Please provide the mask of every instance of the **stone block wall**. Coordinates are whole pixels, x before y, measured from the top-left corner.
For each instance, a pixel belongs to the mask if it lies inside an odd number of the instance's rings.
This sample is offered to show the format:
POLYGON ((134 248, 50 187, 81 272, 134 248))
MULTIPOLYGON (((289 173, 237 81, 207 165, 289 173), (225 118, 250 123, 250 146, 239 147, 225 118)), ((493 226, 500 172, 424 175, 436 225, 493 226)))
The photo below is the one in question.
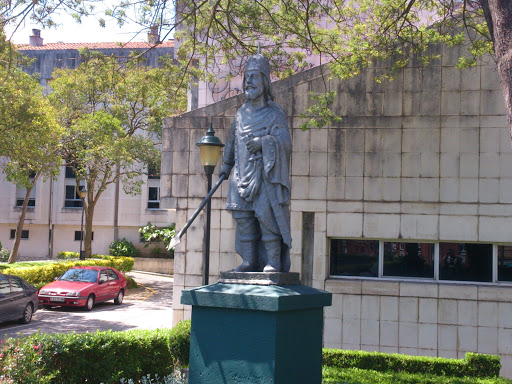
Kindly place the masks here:
MULTIPOLYGON (((483 59, 476 67, 461 71, 454 66, 462 48, 437 50, 442 59, 424 68, 413 60, 389 82, 376 83, 373 79, 386 71, 385 64, 376 65, 345 81, 328 78, 326 67, 318 67, 273 84, 273 93, 287 115, 293 143, 291 170, 292 190, 291 210, 292 240, 292 271, 301 272, 306 249, 313 249, 311 286, 333 292, 333 306, 325 310, 324 346, 460 358, 467 351, 500 354, 504 365, 503 374, 512 378, 512 326, 509 319, 512 308, 512 284, 504 282, 478 283, 439 281, 439 270, 433 279, 330 277, 330 240, 338 238, 391 241, 439 242, 493 243, 495 258, 497 245, 512 245, 512 155, 503 99, 494 61, 483 59), (343 117, 343 121, 317 130, 301 131, 301 115, 311 103, 310 92, 320 93, 336 89, 338 95, 332 109, 343 117), (303 244, 304 213, 312 220, 312 244, 303 244)), ((242 102, 241 97, 235 97, 166 121, 164 131, 163 183, 162 200, 167 207, 177 209, 177 229, 181 228, 205 195, 206 184, 195 144, 205 132, 210 119, 223 142, 233 115, 242 102)), ((179 303, 182 289, 200 285, 204 219, 201 214, 176 251, 175 271, 174 322, 190 317, 190 310, 179 303)), ((225 208, 226 184, 213 200, 210 281, 214 282, 219 271, 234 268, 240 261, 234 250, 234 222, 225 208)))

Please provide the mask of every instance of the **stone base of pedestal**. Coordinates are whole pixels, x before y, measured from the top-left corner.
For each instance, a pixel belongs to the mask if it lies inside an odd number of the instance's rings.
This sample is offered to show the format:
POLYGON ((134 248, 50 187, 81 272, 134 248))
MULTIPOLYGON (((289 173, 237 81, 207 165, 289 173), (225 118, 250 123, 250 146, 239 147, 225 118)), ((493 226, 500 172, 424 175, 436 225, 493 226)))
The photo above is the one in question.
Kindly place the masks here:
POLYGON ((323 313, 323 307, 331 305, 331 294, 323 291, 300 285, 262 285, 217 283, 213 285, 183 291, 181 302, 192 306, 192 318, 189 384, 321 384, 323 313))

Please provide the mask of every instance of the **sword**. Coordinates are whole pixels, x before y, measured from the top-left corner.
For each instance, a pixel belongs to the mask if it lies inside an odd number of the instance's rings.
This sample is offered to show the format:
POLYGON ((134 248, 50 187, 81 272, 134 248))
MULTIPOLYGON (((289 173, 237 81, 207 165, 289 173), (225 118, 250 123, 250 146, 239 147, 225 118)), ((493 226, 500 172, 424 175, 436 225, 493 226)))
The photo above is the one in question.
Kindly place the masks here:
POLYGON ((171 241, 167 249, 169 250, 173 248, 181 242, 181 238, 186 232, 190 226, 196 218, 200 212, 208 202, 219 187, 220 187, 221 183, 228 177, 224 174, 222 174, 217 182, 204 199, 198 207, 192 216, 190 217, 185 225, 179 232, 171 241))

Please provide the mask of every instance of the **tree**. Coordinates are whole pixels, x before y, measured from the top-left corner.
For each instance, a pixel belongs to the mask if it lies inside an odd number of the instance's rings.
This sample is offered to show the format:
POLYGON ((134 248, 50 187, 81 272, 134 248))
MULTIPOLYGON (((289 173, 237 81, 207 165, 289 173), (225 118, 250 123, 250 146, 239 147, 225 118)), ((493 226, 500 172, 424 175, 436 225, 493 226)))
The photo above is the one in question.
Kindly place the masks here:
MULTIPOLYGON (((25 188, 25 196, 22 204, 16 229, 14 242, 8 262, 12 263, 16 262, 24 222, 31 192, 39 179, 45 179, 56 176, 59 172, 61 161, 58 151, 61 128, 57 123, 55 111, 43 96, 42 90, 37 81, 14 66, 10 66, 9 60, 0 60, 0 133, 2 137, 0 144, 0 168, 7 180, 15 184, 19 188, 25 188)), ((0 33, 0 58, 11 58, 16 56, 15 48, 5 42, 4 36, 0 33)))
POLYGON ((94 209, 100 197, 109 185, 121 180, 126 193, 139 194, 143 183, 141 176, 146 175, 148 164, 156 162, 159 156, 159 136, 161 132, 162 118, 184 109, 186 95, 175 88, 179 71, 171 62, 166 61, 162 68, 150 68, 142 66, 136 58, 120 64, 116 58, 83 51, 83 61, 76 70, 56 70, 53 75, 52 90, 49 98, 58 111, 60 123, 67 128, 62 141, 61 153, 66 165, 74 170, 77 191, 85 182, 86 196, 80 196, 85 214, 85 231, 84 242, 86 258, 92 254, 91 244, 94 209))

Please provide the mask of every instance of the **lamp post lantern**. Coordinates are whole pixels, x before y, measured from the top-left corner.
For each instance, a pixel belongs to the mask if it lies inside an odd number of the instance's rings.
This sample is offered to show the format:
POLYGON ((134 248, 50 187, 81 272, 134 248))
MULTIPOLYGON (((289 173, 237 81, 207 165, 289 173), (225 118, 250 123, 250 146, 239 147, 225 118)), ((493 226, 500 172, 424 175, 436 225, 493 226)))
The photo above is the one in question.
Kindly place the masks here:
MULTIPOLYGON (((81 260, 85 260, 85 255, 83 251, 82 252, 82 247, 84 234, 83 230, 84 222, 84 207, 83 200, 82 201, 82 210, 81 221, 80 242, 80 246, 79 259, 81 260)), ((84 189, 79 189, 77 192, 78 196, 82 199, 83 199, 84 199, 87 193, 88 192, 84 189)))
MULTIPOLYGON (((211 122, 208 130, 207 130, 206 135, 201 138, 196 144, 199 148, 201 157, 201 161, 207 177, 207 192, 210 193, 212 186, 212 176, 220 154, 221 149, 224 145, 219 138, 215 136, 215 132, 213 129, 211 122)), ((206 223, 204 241, 203 264, 203 272, 202 281, 203 285, 209 285, 209 262, 210 240, 211 205, 211 199, 209 199, 206 208, 206 223)))

